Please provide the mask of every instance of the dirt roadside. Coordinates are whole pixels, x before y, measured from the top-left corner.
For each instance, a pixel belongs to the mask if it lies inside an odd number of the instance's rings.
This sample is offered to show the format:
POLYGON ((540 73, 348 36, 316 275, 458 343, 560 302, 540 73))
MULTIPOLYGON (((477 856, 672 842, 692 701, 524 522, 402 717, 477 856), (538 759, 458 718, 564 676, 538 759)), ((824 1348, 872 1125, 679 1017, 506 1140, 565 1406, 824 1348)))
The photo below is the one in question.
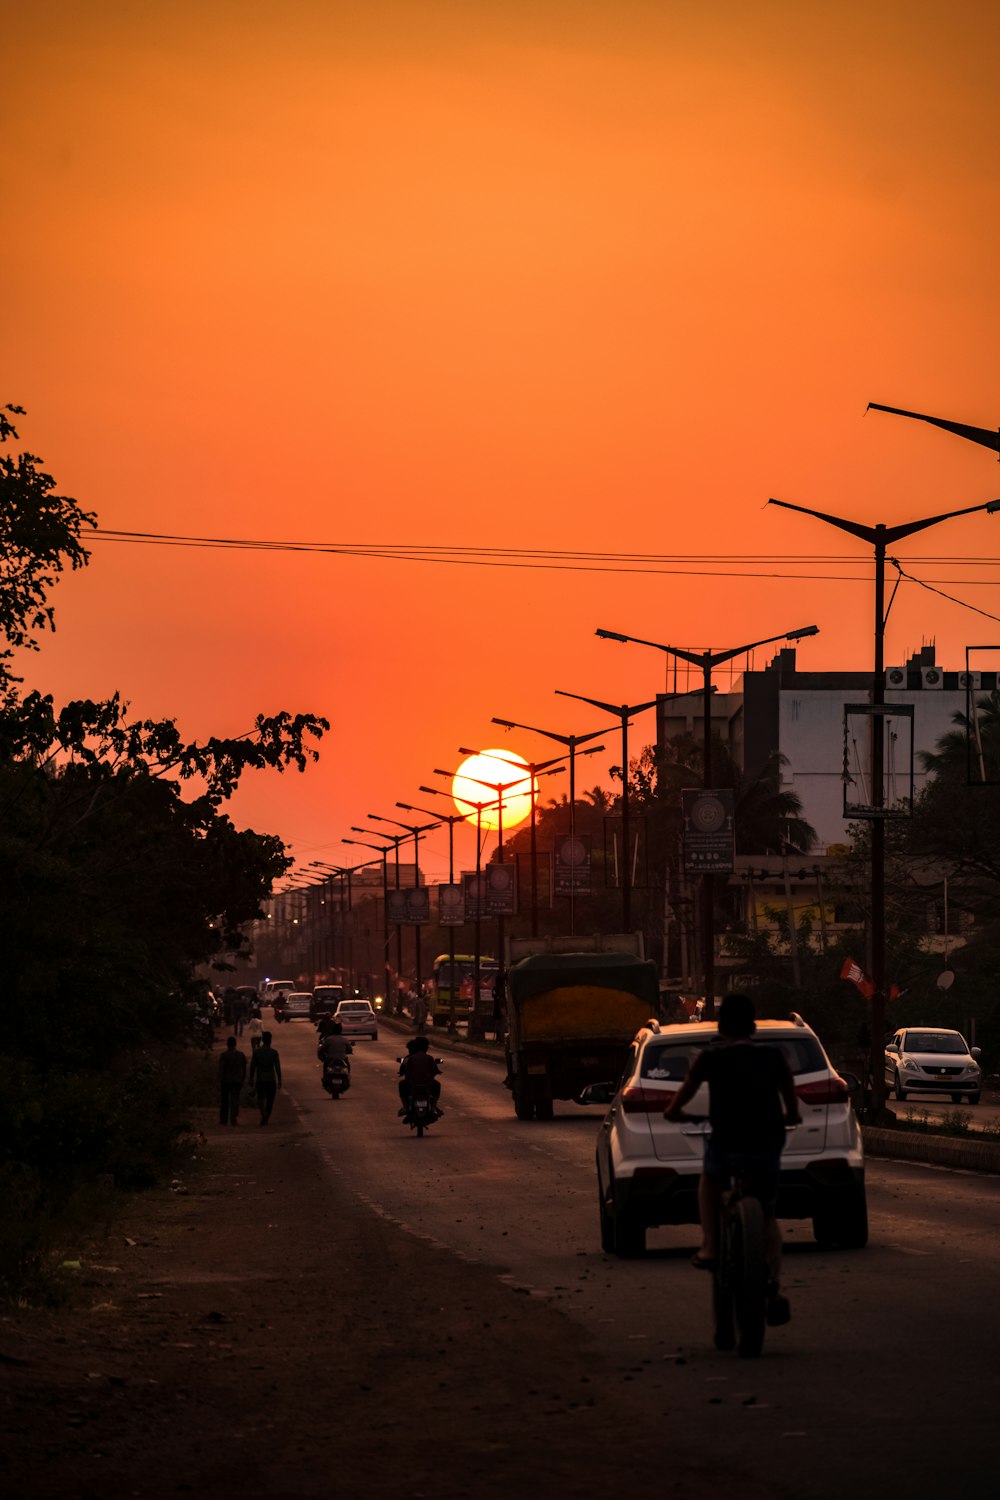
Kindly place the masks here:
POLYGON ((0 1408, 3 1414, 0 1485, 18 1497, 174 1496, 397 1497, 492 1500, 557 1494, 564 1500, 632 1492, 651 1481, 667 1495, 711 1500, 738 1487, 743 1500, 776 1494, 731 1472, 669 1460, 669 1412, 652 1412, 641 1396, 639 1376, 613 1368, 580 1328, 554 1308, 499 1282, 496 1272, 414 1238, 357 1201, 323 1162, 286 1098, 266 1131, 246 1111, 235 1130, 204 1120, 205 1143, 174 1188, 137 1197, 107 1236, 81 1247, 72 1305, 57 1313, 27 1309, 0 1320, 0 1408))

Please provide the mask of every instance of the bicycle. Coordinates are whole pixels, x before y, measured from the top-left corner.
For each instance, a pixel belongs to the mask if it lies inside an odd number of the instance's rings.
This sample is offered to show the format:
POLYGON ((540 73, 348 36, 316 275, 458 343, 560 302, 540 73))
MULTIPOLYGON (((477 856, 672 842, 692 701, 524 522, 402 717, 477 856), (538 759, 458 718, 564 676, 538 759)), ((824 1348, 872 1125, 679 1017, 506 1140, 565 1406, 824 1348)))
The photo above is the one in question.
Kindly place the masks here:
MULTIPOLYGON (((767 1317, 769 1277, 766 1222, 764 1207, 753 1185, 737 1175, 722 1195, 716 1239, 717 1249, 713 1272, 713 1333, 715 1347, 720 1350, 735 1350, 740 1357, 755 1358, 762 1354, 767 1317)), ((706 1120, 688 1116, 693 1127, 682 1132, 689 1136, 701 1135, 706 1143, 712 1129, 706 1120)))

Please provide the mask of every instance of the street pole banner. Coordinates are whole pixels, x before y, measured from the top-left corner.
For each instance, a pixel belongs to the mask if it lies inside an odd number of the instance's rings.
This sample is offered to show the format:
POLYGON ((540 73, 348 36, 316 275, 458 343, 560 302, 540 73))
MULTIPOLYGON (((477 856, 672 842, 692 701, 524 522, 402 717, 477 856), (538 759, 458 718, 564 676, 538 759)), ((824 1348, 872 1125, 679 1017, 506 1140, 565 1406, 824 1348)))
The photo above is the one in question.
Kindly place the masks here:
POLYGON ((578 834, 574 836, 565 835, 555 838, 553 889, 558 896, 572 892, 590 894, 592 881, 592 837, 578 834))
POLYGON ((465 904, 463 886, 459 883, 452 884, 444 883, 438 886, 438 921, 441 926, 460 926, 465 924, 465 904))
POLYGON ((686 789, 681 791, 684 835, 684 865, 686 873, 699 874, 734 873, 735 827, 734 794, 731 789, 686 789))
POLYGON ((410 921, 408 899, 409 891, 405 888, 400 889, 389 889, 387 896, 387 921, 393 925, 404 925, 410 921))
POLYGON ((408 914, 406 920, 410 925, 427 925, 430 921, 430 911, 429 888, 425 886, 416 886, 406 890, 408 914))
POLYGON ((461 879, 464 896, 465 918, 466 922, 473 922, 481 919, 485 914, 485 875, 481 872, 478 878, 478 890, 476 871, 471 872, 463 872, 461 879))
POLYGON ((486 872, 486 913, 490 916, 515 916, 517 912, 517 866, 513 863, 493 863, 488 866, 486 872))

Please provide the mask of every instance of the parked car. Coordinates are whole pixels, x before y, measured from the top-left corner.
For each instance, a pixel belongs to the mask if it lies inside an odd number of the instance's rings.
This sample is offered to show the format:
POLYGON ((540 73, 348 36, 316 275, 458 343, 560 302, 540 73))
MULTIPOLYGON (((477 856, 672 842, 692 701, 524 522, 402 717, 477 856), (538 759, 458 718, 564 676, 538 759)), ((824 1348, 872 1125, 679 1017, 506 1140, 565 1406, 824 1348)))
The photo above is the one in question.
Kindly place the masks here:
POLYGON ((312 1006, 312 991, 292 991, 283 994, 281 1007, 280 1018, 285 1021, 299 1017, 310 1018, 312 1006))
POLYGON ((378 1039, 377 1017, 370 1003, 364 1000, 344 1001, 337 1006, 333 1019, 341 1025, 342 1034, 346 1036, 369 1036, 374 1040, 378 1039))
POLYGON ((976 1060, 981 1055, 978 1046, 971 1049, 959 1031, 929 1027, 912 1027, 898 1030, 885 1050, 885 1081, 900 1102, 912 1094, 943 1093, 949 1095, 953 1103, 979 1104, 981 1094, 981 1070, 976 1060))
POLYGON ((345 991, 343 985, 338 984, 316 985, 313 992, 312 1020, 317 1021, 324 1015, 333 1015, 337 1008, 345 999, 345 991))
MULTIPOLYGON (((596 1144, 601 1247, 624 1258, 643 1254, 647 1230, 656 1226, 698 1223, 697 1188, 702 1166, 704 1136, 685 1134, 685 1123, 666 1121, 662 1113, 679 1089, 695 1056, 718 1037, 715 1023, 664 1025, 652 1021, 634 1037, 621 1083, 593 1084, 582 1092, 583 1103, 611 1102, 596 1144)), ((788 1134, 781 1160, 777 1212, 783 1218, 811 1218, 816 1239, 854 1249, 866 1245, 868 1232, 861 1129, 850 1103, 850 1083, 837 1073, 815 1033, 797 1015, 787 1021, 758 1021, 755 1043, 779 1047, 790 1064, 803 1122, 788 1134)), ((685 1109, 691 1115, 708 1115, 708 1086, 702 1086, 685 1109)))

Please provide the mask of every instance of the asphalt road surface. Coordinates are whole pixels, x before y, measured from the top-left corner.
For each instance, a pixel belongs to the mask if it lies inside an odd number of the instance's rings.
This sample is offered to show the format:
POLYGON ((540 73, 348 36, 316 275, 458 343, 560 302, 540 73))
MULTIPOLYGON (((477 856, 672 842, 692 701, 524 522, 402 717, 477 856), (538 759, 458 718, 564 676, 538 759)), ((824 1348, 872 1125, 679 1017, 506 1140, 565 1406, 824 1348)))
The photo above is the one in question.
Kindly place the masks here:
MULTIPOLYGON (((563 1103, 551 1123, 517 1122, 497 1064, 448 1052, 444 1060, 443 1119, 420 1140, 397 1119, 396 1061, 404 1039, 383 1028, 379 1042, 356 1042, 352 1086, 345 1098, 332 1102, 320 1088, 313 1027, 297 1021, 277 1029, 287 1087, 330 1172, 369 1210, 447 1255, 493 1267, 499 1279, 517 1293, 547 1299, 598 1339, 634 1392, 636 1420, 663 1425, 666 1474, 670 1455, 710 1458, 813 1500, 873 1495, 890 1485, 913 1496, 936 1496, 979 1479, 992 1483, 998 1456, 994 1368, 996 1363, 995 1260, 1000 1227, 1000 1179, 901 1163, 868 1162, 871 1245, 863 1252, 820 1251, 806 1221, 786 1224, 785 1287, 792 1301, 793 1322, 769 1333, 763 1359, 745 1362, 711 1348, 710 1281, 688 1265, 698 1234, 692 1227, 653 1231, 645 1260, 619 1261, 600 1252, 593 1157, 598 1112, 563 1103)), ((627 1469, 628 1433, 618 1435, 627 1469)))

